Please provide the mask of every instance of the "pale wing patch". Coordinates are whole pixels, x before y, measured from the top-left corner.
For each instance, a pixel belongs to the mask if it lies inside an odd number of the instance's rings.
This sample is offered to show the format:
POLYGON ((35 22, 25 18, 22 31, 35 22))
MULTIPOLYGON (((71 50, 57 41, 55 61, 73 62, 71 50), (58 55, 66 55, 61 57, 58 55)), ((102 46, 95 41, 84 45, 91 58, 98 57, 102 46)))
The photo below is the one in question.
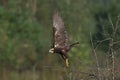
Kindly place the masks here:
POLYGON ((58 47, 59 45, 60 44, 56 44, 55 47, 58 47))

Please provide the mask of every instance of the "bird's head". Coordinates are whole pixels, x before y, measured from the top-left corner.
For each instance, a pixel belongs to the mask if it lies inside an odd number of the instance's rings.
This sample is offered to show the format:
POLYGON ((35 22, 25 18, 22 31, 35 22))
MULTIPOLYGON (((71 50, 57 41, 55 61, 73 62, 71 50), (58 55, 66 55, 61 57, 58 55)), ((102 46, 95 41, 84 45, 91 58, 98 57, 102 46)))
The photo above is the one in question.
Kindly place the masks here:
POLYGON ((54 48, 50 48, 52 49, 49 49, 49 53, 54 53, 54 48))

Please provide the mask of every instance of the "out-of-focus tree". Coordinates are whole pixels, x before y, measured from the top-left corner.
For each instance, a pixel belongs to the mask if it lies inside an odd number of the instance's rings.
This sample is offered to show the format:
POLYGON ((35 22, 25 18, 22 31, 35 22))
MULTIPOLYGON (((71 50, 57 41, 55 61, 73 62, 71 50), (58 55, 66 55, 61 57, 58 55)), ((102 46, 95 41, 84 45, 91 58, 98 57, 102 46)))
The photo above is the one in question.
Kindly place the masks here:
MULTIPOLYGON (((52 17, 54 10, 58 10, 62 17, 66 27, 68 34, 69 40, 68 44, 76 41, 80 41, 80 46, 76 46, 76 48, 72 49, 70 53, 69 52, 70 60, 70 64, 73 69, 78 69, 80 68, 84 70, 87 70, 88 65, 92 62, 89 55, 90 51, 90 47, 89 43, 90 39, 90 32, 92 33, 94 42, 102 40, 108 37, 106 34, 107 34, 111 35, 112 29, 110 26, 108 16, 112 20, 114 25, 115 25, 116 17, 118 14, 120 9, 119 0, 66 0, 59 0, 61 1, 55 0, 0 0, 0 63, 0 67, 4 68, 3 74, 5 74, 6 70, 4 69, 10 69, 8 68, 15 69, 29 69, 39 63, 37 66, 40 68, 44 66, 59 65, 60 67, 64 67, 62 63, 61 58, 56 55, 48 55, 48 51, 50 47, 52 44, 52 17), (108 32, 106 33, 103 32, 108 32)), ((103 46, 99 47, 99 51, 104 51, 108 50, 107 46, 106 45, 110 42, 106 41, 103 46)), ((115 41, 119 40, 119 30, 117 30, 116 35, 115 41)), ((118 43, 115 47, 119 47, 118 43)), ((5 76, 4 78, 1 80, 5 80, 5 76)), ((54 78, 56 76, 53 76, 53 80, 54 78)))
MULTIPOLYGON (((120 6, 116 4, 120 4, 119 0, 116 0, 114 1, 109 2, 109 4, 105 3, 107 4, 102 5, 102 4, 98 6, 95 12, 94 10, 95 14, 94 12, 95 16, 93 17, 95 17, 97 25, 96 26, 96 32, 93 36, 94 44, 97 45, 98 45, 100 41, 104 40, 102 44, 99 49, 106 52, 107 50, 108 52, 109 41, 112 36, 112 35, 114 32, 115 26, 118 25, 119 27, 119 15, 120 17, 119 12, 120 6), (106 6, 104 5, 107 5, 107 8, 105 8, 106 6)), ((116 30, 114 38, 115 38, 115 41, 119 41, 120 37, 119 38, 120 30, 118 27, 117 30, 116 30)), ((116 47, 118 47, 120 46, 119 44, 116 44, 116 47)), ((119 48, 115 48, 117 49, 119 48)))
POLYGON ((118 0, 111 0, 107 2, 105 1, 101 1, 101 4, 97 3, 96 4, 95 6, 97 6, 95 10, 94 9, 94 13, 97 25, 96 26, 96 32, 93 36, 93 41, 98 57, 98 59, 101 70, 105 68, 109 69, 110 70, 106 70, 102 72, 101 71, 101 75, 107 73, 108 73, 107 77, 105 74, 105 76, 101 76, 102 78, 105 77, 107 79, 113 79, 113 80, 118 78, 120 76, 116 76, 116 70, 118 65, 120 65, 120 64, 117 63, 117 61, 119 57, 119 52, 120 48, 119 50, 120 44, 119 46, 120 34, 120 27, 119 29, 120 23, 120 19, 119 15, 120 17, 119 11, 120 13, 120 5, 119 7, 120 1, 118 0))

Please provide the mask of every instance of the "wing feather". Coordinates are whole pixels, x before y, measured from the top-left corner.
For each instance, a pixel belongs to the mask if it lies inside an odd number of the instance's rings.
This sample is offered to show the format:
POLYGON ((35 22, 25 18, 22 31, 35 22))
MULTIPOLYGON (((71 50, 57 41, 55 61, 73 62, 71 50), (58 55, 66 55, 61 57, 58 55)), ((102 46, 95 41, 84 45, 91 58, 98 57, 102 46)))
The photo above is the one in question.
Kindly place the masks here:
POLYGON ((67 46, 67 33, 65 29, 64 22, 63 23, 61 16, 57 13, 59 12, 55 12, 53 16, 53 31, 54 43, 54 47, 62 48, 66 46, 67 46))

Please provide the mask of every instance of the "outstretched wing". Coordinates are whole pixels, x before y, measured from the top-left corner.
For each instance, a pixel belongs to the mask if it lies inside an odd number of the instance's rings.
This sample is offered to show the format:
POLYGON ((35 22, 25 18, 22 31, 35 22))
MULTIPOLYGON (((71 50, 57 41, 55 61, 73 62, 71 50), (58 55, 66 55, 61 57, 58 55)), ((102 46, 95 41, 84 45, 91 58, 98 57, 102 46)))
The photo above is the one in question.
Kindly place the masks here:
POLYGON ((66 45, 67 47, 67 33, 65 29, 64 22, 63 23, 61 16, 57 13, 59 12, 55 12, 53 16, 53 33, 54 43, 54 47, 61 48, 65 47, 66 45))

